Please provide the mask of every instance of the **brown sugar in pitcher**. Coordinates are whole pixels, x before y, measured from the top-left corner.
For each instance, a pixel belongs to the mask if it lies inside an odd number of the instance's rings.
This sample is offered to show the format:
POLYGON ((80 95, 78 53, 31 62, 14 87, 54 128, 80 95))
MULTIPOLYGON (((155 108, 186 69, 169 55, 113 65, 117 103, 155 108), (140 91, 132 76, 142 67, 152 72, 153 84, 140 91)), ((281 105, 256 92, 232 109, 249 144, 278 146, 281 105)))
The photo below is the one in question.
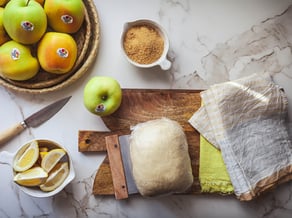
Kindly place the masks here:
POLYGON ((162 27, 158 24, 150 20, 138 20, 126 23, 124 26, 124 30, 121 39, 121 46, 124 53, 129 62, 135 66, 144 68, 148 68, 159 65, 162 70, 166 70, 170 69, 171 63, 166 57, 168 52, 169 46, 169 42, 166 33, 162 27))

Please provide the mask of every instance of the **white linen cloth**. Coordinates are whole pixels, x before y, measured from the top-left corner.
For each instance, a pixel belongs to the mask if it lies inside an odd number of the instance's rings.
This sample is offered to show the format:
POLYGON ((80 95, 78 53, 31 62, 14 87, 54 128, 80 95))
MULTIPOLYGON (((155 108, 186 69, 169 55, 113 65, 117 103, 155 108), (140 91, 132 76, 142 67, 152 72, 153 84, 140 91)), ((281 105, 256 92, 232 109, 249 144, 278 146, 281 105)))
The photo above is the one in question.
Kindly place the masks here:
POLYGON ((288 100, 283 90, 273 82, 269 75, 252 75, 235 81, 231 81, 211 86, 208 90, 201 92, 203 104, 201 108, 190 118, 189 122, 195 128, 211 143, 220 150, 234 189, 235 193, 240 200, 250 200, 265 190, 273 187, 279 183, 292 179, 292 146, 289 137, 286 123, 288 112, 288 100))

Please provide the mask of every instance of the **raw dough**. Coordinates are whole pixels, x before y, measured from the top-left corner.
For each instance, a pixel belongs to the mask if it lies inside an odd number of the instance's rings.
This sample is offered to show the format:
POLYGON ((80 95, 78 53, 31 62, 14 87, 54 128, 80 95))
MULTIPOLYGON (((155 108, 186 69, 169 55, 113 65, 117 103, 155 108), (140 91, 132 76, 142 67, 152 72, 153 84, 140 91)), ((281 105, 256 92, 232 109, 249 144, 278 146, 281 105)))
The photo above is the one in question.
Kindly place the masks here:
POLYGON ((135 182, 139 191, 142 196, 153 196, 184 192, 193 184, 193 178, 190 157, 189 157, 187 140, 182 127, 175 121, 165 118, 153 120, 138 124, 133 129, 130 139, 130 156, 132 164, 132 171, 135 182))

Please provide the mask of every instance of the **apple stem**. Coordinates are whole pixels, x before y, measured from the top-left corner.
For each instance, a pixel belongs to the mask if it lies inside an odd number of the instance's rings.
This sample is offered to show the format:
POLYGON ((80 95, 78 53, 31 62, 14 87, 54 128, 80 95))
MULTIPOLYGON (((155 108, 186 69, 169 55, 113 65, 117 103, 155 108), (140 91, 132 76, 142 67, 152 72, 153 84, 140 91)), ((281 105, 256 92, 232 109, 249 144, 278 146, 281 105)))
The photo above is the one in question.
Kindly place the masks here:
POLYGON ((30 1, 31 0, 27 0, 26 6, 28 6, 28 5, 30 1))

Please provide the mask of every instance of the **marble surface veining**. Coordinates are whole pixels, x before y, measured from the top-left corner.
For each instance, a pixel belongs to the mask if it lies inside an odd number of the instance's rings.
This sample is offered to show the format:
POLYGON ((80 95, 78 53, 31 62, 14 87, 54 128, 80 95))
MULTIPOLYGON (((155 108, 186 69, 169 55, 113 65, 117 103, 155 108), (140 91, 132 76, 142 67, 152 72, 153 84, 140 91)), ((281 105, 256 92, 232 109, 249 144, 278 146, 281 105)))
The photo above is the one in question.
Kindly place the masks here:
MULTIPOLYGON (((101 24, 101 39, 98 57, 88 74, 68 88, 56 92, 43 95, 28 95, 11 91, 0 86, 0 131, 21 120, 33 112, 57 99, 70 95, 73 97, 64 108, 51 119, 38 128, 28 129, 6 144, 1 146, 0 151, 14 152, 20 144, 34 138, 49 138, 59 142, 67 147, 72 155, 76 177, 62 192, 51 198, 41 199, 30 197, 19 190, 12 180, 13 176, 9 165, 0 163, 0 217, 132 217, 187 217, 292 217, 292 182, 286 183, 250 202, 241 202, 233 196, 206 195, 186 196, 181 195, 151 199, 136 196, 124 201, 117 201, 111 196, 95 196, 91 194, 93 181, 96 171, 103 160, 104 154, 78 152, 78 130, 107 130, 101 119, 87 112, 82 103, 83 88, 89 78, 95 75, 106 75, 115 77, 123 88, 165 88, 206 89, 209 85, 238 78, 256 72, 261 73, 270 72, 276 82, 284 88, 287 94, 289 103, 289 117, 292 116, 291 104, 292 100, 292 56, 291 52, 292 34, 292 0, 245 0, 222 0, 218 1, 212 0, 201 1, 197 0, 147 0, 102 1, 94 0, 98 11, 101 24), (158 67, 150 70, 138 69, 127 63, 120 50, 120 38, 122 27, 125 22, 141 18, 152 19, 160 23, 166 30, 169 36, 170 44, 169 58, 173 64, 170 70, 163 72, 158 67)), ((290 131, 292 129, 291 118, 289 118, 290 131)))

